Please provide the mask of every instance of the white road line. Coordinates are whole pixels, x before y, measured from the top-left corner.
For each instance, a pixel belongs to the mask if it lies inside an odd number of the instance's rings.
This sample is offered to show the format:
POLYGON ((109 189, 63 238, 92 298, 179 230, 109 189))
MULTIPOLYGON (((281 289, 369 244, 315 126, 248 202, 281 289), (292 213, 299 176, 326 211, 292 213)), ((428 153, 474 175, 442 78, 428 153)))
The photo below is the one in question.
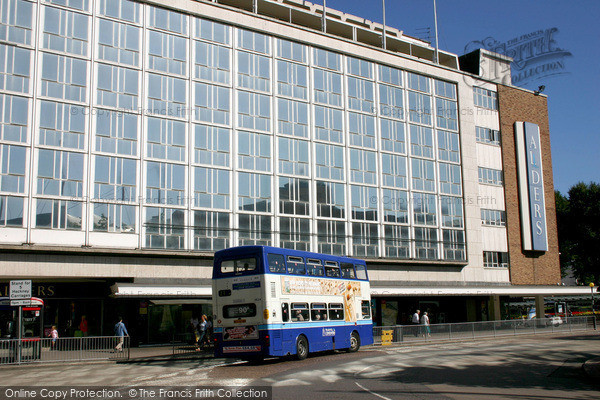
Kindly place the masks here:
POLYGON ((384 400, 393 400, 389 398, 381 395, 370 390, 366 388, 359 384, 360 383, 355 382, 356 385, 363 390, 367 392, 384 400))

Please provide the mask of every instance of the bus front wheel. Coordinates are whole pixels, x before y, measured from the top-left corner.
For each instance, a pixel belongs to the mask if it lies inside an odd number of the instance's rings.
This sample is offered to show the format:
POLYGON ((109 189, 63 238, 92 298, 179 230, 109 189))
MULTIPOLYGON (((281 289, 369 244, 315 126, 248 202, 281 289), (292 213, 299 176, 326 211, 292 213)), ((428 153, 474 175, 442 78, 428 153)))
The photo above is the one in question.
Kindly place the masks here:
POLYGON ((305 336, 301 336, 297 338, 296 349, 296 357, 298 360, 302 360, 306 359, 308 355, 309 349, 308 341, 305 336))
POLYGON ((349 352, 355 352, 359 350, 360 346, 360 338, 359 334, 355 331, 353 331, 351 335, 350 342, 350 346, 348 349, 349 352))

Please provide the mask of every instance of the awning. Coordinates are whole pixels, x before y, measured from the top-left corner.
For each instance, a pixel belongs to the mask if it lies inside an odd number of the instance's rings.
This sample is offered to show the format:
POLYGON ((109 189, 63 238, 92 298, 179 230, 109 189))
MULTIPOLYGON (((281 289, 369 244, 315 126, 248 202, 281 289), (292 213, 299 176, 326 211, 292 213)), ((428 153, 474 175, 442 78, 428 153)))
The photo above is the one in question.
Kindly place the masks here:
POLYGON ((210 298, 212 295, 212 288, 208 286, 187 286, 183 285, 175 286, 152 285, 125 283, 115 283, 111 288, 113 295, 118 298, 127 297, 142 297, 146 298, 163 297, 199 297, 210 298))
POLYGON ((371 287, 371 295, 375 297, 398 296, 490 296, 494 295, 507 296, 535 296, 539 295, 548 296, 555 296, 576 295, 583 296, 591 294, 589 287, 581 286, 519 286, 515 285, 492 287, 437 287, 433 285, 428 287, 371 287))

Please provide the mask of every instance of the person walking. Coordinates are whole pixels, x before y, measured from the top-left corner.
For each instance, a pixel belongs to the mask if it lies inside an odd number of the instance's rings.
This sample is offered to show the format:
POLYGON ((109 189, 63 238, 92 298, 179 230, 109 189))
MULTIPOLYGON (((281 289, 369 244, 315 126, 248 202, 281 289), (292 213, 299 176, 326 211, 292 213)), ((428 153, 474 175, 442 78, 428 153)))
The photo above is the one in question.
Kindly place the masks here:
POLYGON ((125 336, 129 336, 128 332, 121 316, 118 321, 114 328, 115 334, 119 339, 119 342, 115 348, 115 351, 122 352, 123 350, 124 338, 125 336))
POLYGON ((418 308, 413 315, 411 319, 411 324, 414 325, 414 335, 416 338, 419 334, 420 315, 420 311, 418 308))
POLYGON ((201 320, 198 326, 199 337, 198 342, 198 346, 196 350, 199 351, 204 344, 204 338, 206 334, 207 328, 207 319, 206 315, 201 315, 201 320))
POLYGON ((85 315, 82 315, 80 324, 79 325, 79 329, 82 333, 83 337, 87 337, 88 335, 88 322, 85 315))
POLYGON ((429 319, 428 314, 427 312, 424 312, 421 318, 421 325, 423 325, 423 337, 430 337, 430 323, 429 319))
POLYGON ((53 325, 51 331, 50 335, 51 337, 51 345, 50 350, 56 350, 56 344, 59 337, 58 332, 56 326, 53 325))

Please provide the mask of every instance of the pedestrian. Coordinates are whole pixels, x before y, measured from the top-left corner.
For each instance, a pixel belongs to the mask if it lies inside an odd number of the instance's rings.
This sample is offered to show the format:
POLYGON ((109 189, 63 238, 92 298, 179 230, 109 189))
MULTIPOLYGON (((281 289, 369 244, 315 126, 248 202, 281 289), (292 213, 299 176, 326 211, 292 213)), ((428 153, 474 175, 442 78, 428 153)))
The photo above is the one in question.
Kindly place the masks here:
POLYGON ((411 320, 411 324, 414 325, 414 335, 416 338, 419 334, 420 315, 420 311, 418 308, 413 315, 411 320))
POLYGON ((79 325, 79 329, 82 333, 83 337, 87 337, 88 335, 88 322, 85 315, 82 315, 80 324, 79 325))
POLYGON ((423 337, 429 337, 430 335, 430 324, 428 314, 427 312, 424 312, 421 318, 421 325, 423 325, 423 337))
POLYGON ((201 320, 198 326, 198 337, 199 337, 198 341, 198 345, 196 350, 199 351, 203 345, 205 334, 206 336, 207 324, 207 319, 206 315, 201 315, 201 320))
POLYGON ((53 325, 51 329, 50 338, 51 336, 51 345, 50 350, 56 350, 56 344, 59 337, 58 332, 56 326, 53 325))
POLYGON ((124 338, 125 336, 129 336, 128 332, 121 316, 118 321, 114 328, 115 336, 119 337, 119 342, 115 348, 115 351, 122 352, 123 350, 124 338))
POLYGON ((205 340, 206 343, 209 347, 211 345, 211 341, 213 336, 213 329, 212 316, 208 316, 210 317, 207 317, 206 331, 205 340))
POLYGON ((199 336, 199 329, 198 331, 199 322, 198 318, 194 315, 190 320, 190 324, 192 332, 194 336, 194 343, 197 349, 199 346, 199 342, 198 344, 199 336))

